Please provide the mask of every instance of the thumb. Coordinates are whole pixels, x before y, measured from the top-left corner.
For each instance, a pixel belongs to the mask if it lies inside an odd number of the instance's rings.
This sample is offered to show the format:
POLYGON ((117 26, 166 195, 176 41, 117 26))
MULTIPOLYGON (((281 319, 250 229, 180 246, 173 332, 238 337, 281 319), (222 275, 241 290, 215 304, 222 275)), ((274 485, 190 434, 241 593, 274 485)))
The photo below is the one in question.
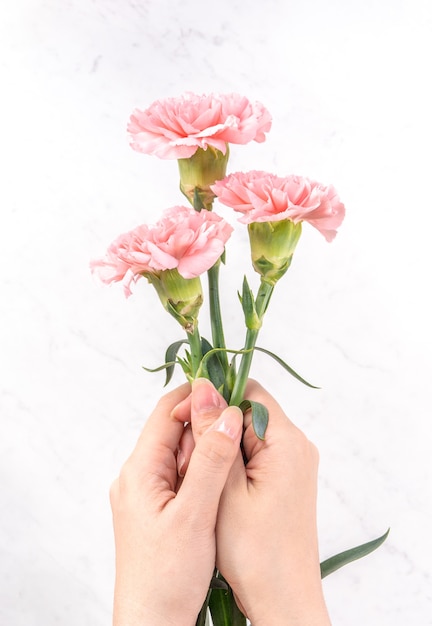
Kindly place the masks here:
POLYGON ((180 497, 190 508, 190 513, 194 512, 205 527, 214 526, 220 498, 231 468, 238 453, 243 425, 243 414, 238 407, 232 406, 226 408, 219 417, 200 437, 193 451, 188 468, 176 500, 180 497))

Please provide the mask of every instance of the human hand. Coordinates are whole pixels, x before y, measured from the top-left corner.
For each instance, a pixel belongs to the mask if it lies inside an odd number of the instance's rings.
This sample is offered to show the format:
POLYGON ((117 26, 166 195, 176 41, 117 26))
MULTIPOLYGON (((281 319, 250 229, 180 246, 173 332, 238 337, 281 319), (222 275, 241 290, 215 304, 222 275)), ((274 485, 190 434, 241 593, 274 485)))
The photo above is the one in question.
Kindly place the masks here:
MULTIPOLYGON (((276 626, 287 625, 328 626, 330 623, 322 592, 317 538, 316 513, 318 453, 316 448, 286 416, 274 398, 255 381, 249 381, 246 392, 247 398, 265 405, 269 411, 269 422, 264 441, 258 439, 253 430, 250 411, 245 414, 243 445, 247 465, 239 452, 224 489, 219 508, 217 527, 217 566, 232 588, 239 606, 255 626, 276 626)), ((202 433, 225 407, 225 403, 219 399, 220 408, 212 413, 196 412, 193 389, 191 399, 187 398, 177 409, 177 416, 186 419, 189 410, 194 441, 198 444, 202 433)), ((200 382, 196 389, 203 393, 203 387, 212 387, 210 382, 200 382)))
MULTIPOLYGON (((220 405, 210 411, 212 417, 209 429, 201 428, 200 438, 193 450, 189 449, 190 437, 189 428, 172 416, 174 408, 190 395, 190 386, 186 384, 164 396, 148 419, 134 450, 110 490, 116 549, 116 574, 113 626, 193 626, 207 593, 215 565, 215 527, 220 496, 239 447, 242 428, 242 416, 239 409, 230 409, 223 414, 220 405), (188 450, 188 474, 182 480, 177 471, 177 449, 188 450)), ((202 407, 207 420, 209 412, 206 406, 202 407)), ((200 415, 200 409, 195 406, 195 416, 200 415)), ((204 396, 201 401, 208 404, 210 400, 204 396)), ((214 391, 212 403, 217 399, 214 391)))

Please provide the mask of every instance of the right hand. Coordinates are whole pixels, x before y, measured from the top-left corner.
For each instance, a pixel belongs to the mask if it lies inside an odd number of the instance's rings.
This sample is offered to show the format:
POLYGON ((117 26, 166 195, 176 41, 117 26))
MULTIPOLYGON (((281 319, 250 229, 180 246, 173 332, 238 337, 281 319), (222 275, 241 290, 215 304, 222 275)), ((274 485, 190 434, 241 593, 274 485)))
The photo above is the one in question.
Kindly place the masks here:
POLYGON ((250 411, 246 412, 243 442, 247 465, 239 453, 231 471, 223 492, 219 508, 217 528, 217 566, 232 588, 240 607, 255 626, 280 626, 289 624, 313 626, 328 626, 330 622, 323 598, 319 562, 316 517, 318 450, 287 417, 275 399, 255 381, 249 381, 244 397, 265 405, 269 412, 269 422, 264 441, 258 439, 253 430, 250 411))
MULTIPOLYGON (((254 626, 329 626, 330 622, 323 597, 320 573, 316 518, 318 450, 288 418, 273 397, 254 381, 248 381, 245 398, 265 404, 269 412, 269 422, 264 441, 258 439, 253 430, 250 410, 245 415, 243 444, 247 465, 239 451, 223 491, 219 507, 216 531, 217 567, 231 586, 239 606, 254 626)), ((184 419, 190 413, 194 443, 224 409, 226 404, 209 382, 201 379, 198 384, 192 386, 192 397, 183 405, 184 419), (203 412, 194 409, 194 394, 213 398, 214 409, 203 412)))

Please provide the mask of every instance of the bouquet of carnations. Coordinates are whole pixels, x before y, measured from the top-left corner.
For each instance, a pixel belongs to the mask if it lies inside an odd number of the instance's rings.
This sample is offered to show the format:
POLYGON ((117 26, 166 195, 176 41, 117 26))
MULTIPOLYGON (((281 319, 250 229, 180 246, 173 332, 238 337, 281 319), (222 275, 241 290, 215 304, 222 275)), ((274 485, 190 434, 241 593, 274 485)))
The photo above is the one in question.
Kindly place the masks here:
MULTIPOLYGON (((153 225, 143 224, 120 236, 110 245, 104 258, 91 262, 91 269, 105 283, 122 282, 125 295, 131 296, 133 284, 144 276, 154 287, 164 308, 182 327, 184 336, 166 348, 164 364, 150 371, 166 371, 165 385, 171 380, 175 366, 180 366, 189 381, 199 377, 209 378, 228 403, 250 411, 256 436, 264 440, 269 416, 265 406, 243 398, 255 350, 260 351, 277 361, 287 372, 306 385, 313 387, 279 356, 257 345, 257 339, 275 287, 290 267, 294 252, 301 236, 303 223, 311 224, 331 243, 344 218, 345 209, 334 188, 304 177, 290 174, 282 176, 258 170, 226 174, 230 144, 246 144, 251 141, 264 142, 272 123, 270 112, 260 103, 252 103, 245 97, 235 94, 186 95, 157 101, 144 110, 134 110, 128 128, 133 150, 165 159, 176 159, 179 167, 180 189, 189 204, 168 208, 153 225), (245 338, 240 346, 226 346, 219 288, 220 265, 225 262, 225 247, 233 230, 232 226, 212 209, 215 200, 239 213, 239 222, 247 228, 253 269, 259 274, 259 287, 254 294, 245 275, 238 295, 245 325, 245 338), (206 274, 207 278, 211 337, 205 338, 200 334, 199 316, 204 297, 201 278, 206 274)), ((238 626, 246 624, 246 619, 238 608, 228 585, 216 569, 208 595, 196 625, 205 625, 210 610, 214 626, 238 626)), ((321 563, 322 577, 377 548, 386 539, 386 535, 341 553, 321 563)))

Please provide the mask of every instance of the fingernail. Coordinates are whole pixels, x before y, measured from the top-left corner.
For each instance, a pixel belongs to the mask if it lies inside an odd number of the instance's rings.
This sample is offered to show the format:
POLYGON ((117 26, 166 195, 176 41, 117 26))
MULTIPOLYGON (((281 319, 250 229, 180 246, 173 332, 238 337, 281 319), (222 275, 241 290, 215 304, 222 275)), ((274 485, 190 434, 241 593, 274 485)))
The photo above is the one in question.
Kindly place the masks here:
POLYGON ((213 430, 224 433, 232 439, 237 440, 238 439, 243 427, 243 414, 239 407, 231 406, 226 408, 218 419, 208 428, 207 432, 213 430))
POLYGON ((218 408, 226 408, 226 403, 220 394, 216 390, 210 381, 204 378, 198 378, 193 381, 192 386, 192 407, 197 412, 218 408))

